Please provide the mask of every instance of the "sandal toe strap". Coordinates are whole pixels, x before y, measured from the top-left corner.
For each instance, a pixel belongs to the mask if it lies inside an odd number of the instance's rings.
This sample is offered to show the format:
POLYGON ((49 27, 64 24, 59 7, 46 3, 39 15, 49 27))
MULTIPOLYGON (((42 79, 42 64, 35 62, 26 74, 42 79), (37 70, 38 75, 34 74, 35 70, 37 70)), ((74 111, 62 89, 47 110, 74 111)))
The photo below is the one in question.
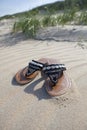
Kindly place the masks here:
POLYGON ((59 81, 57 80, 62 77, 63 73, 64 70, 65 72, 66 68, 64 64, 50 64, 52 65, 48 65, 43 68, 43 72, 48 76, 53 84, 55 84, 59 81))
POLYGON ((29 63, 28 68, 28 70, 26 74, 26 76, 28 76, 35 72, 35 71, 40 70, 43 68, 44 64, 34 60, 33 60, 29 63))

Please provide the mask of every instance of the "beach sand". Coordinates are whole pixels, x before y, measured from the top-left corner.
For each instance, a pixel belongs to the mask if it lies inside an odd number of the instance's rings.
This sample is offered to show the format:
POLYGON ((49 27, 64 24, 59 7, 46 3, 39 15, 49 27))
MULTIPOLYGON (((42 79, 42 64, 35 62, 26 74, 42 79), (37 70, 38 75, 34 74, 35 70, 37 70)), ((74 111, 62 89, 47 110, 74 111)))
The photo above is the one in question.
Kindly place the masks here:
MULTIPOLYGON (((83 38, 81 41, 75 40, 75 42, 66 40, 65 41, 61 40, 60 41, 50 40, 49 38, 44 40, 40 40, 26 39, 24 35, 22 33, 14 34, 11 33, 12 26, 13 22, 10 20, 2 20, 4 21, 0 23, 0 130, 87 130, 87 74, 87 53, 86 40, 85 42, 83 38), (37 60, 44 57, 47 58, 53 58, 60 59, 62 63, 66 65, 67 69, 67 73, 69 76, 73 83, 73 87, 70 88, 67 92, 67 93, 58 97, 50 97, 46 91, 44 87, 44 82, 46 81, 42 78, 40 72, 39 74, 31 83, 23 86, 18 85, 15 80, 14 76, 18 70, 28 65, 29 61, 33 59, 37 60)), ((81 29, 80 25, 78 28, 80 28, 81 29)))

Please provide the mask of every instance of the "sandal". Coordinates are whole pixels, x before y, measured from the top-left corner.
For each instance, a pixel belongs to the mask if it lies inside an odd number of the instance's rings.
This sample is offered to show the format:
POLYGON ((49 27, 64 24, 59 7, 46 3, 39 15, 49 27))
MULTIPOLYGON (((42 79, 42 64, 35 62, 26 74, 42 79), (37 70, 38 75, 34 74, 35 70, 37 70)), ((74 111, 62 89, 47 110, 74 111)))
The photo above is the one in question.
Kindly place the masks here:
POLYGON ((71 86, 71 82, 68 76, 65 71, 66 69, 65 65, 64 64, 60 64, 60 62, 54 59, 48 59, 48 63, 49 65, 44 66, 42 70, 44 75, 46 76, 46 79, 45 84, 44 84, 49 95, 54 96, 58 96, 63 94, 68 91, 66 90, 71 86))
POLYGON ((37 76, 39 72, 43 67, 45 63, 45 60, 41 59, 37 61, 33 60, 30 62, 28 66, 22 69, 16 73, 15 78, 18 83, 22 85, 26 84, 30 82, 37 76))

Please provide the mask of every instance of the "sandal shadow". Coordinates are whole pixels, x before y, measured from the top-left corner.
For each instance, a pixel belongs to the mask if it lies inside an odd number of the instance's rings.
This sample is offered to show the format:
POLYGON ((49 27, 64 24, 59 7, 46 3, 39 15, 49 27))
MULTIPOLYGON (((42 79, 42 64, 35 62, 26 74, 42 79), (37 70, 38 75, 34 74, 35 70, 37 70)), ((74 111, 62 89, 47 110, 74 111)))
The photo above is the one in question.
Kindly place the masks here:
POLYGON ((41 82, 42 80, 43 82, 43 78, 41 78, 37 80, 28 85, 24 90, 24 92, 28 93, 29 94, 33 94, 39 99, 37 100, 47 99, 51 98, 51 96, 47 94, 46 90, 45 89, 44 85, 41 86, 41 88, 39 88, 35 90, 34 91, 35 86, 41 82))

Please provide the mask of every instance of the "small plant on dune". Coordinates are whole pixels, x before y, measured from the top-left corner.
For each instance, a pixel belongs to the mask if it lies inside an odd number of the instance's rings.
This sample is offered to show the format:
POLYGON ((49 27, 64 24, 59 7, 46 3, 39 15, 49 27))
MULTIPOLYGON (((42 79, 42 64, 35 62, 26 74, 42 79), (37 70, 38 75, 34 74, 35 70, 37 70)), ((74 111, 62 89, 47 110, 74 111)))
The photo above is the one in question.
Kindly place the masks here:
POLYGON ((49 14, 49 16, 45 16, 42 20, 42 23, 43 27, 49 26, 51 17, 49 14))
POLYGON ((27 35, 30 37, 34 37, 37 31, 40 27, 40 23, 39 20, 38 20, 34 18, 28 18, 30 19, 26 19, 24 22, 23 26, 22 27, 22 31, 27 35))
POLYGON ((55 17, 51 17, 50 15, 46 16, 42 19, 42 26, 45 27, 49 26, 53 26, 57 25, 57 21, 55 17))
POLYGON ((75 13, 76 13, 74 9, 72 10, 64 11, 66 12, 61 15, 57 17, 57 19, 58 23, 63 25, 67 23, 68 22, 69 22, 73 21, 75 17, 75 13))
POLYGON ((78 24, 85 25, 87 25, 87 12, 85 11, 83 12, 82 12, 78 18, 78 24))
POLYGON ((58 24, 57 19, 57 17, 52 17, 51 20, 51 26, 56 26, 58 24))
POLYGON ((39 20, 38 20, 34 18, 26 18, 22 20, 19 20, 17 23, 16 21, 13 28, 13 32, 16 32, 21 31, 26 34, 26 35, 30 37, 34 37, 36 33, 40 26, 40 24, 39 20))
POLYGON ((14 23, 13 28, 13 32, 16 33, 14 32, 22 31, 22 27, 24 23, 24 22, 23 18, 22 21, 20 18, 20 20, 14 23))

